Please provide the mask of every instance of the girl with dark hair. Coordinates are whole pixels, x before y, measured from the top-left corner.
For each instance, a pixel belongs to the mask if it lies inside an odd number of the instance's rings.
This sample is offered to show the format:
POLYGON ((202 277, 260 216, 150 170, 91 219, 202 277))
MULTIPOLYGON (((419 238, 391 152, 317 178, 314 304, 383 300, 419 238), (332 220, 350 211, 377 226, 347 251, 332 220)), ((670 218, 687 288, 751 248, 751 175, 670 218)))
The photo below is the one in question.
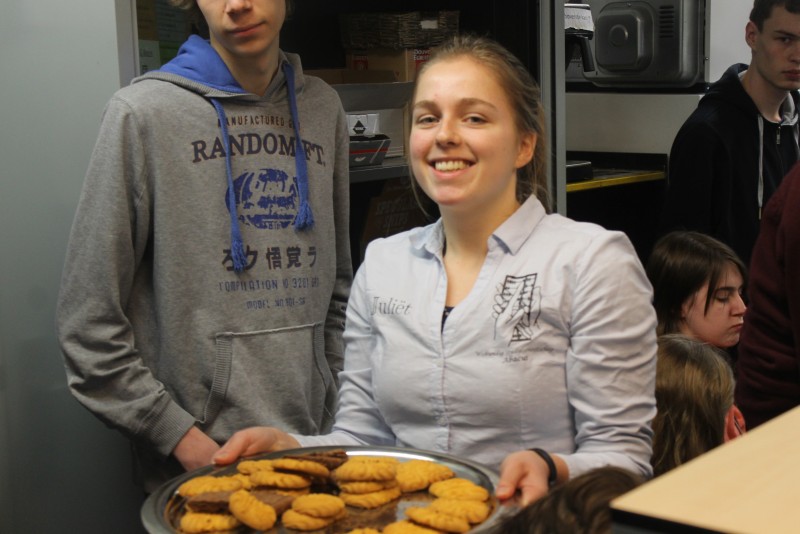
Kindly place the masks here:
POLYGON ((746 267, 731 248, 715 238, 694 231, 677 231, 666 235, 657 242, 649 258, 646 271, 654 290, 654 306, 658 316, 658 334, 679 333, 706 342, 721 348, 730 348, 738 343, 746 308, 743 298, 744 289, 747 276, 746 267))

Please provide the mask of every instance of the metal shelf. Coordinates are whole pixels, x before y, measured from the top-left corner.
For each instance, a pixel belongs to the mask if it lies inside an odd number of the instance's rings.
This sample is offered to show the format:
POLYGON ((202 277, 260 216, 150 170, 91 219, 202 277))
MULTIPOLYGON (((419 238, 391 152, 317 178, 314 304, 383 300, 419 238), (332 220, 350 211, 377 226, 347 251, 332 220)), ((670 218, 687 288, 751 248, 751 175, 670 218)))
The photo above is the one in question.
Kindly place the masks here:
POLYGON ((407 164, 407 160, 403 157, 385 159, 381 165, 354 167, 350 167, 350 182, 351 184, 405 177, 409 176, 409 169, 407 164))

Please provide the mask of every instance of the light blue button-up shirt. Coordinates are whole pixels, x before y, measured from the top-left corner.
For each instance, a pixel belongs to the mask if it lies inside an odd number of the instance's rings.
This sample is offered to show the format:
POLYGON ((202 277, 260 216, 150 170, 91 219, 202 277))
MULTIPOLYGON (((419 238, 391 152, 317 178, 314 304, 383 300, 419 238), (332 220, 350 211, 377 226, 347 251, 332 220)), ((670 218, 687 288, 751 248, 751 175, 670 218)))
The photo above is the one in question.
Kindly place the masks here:
POLYGON ((651 436, 650 422, 655 414, 656 317, 651 304, 652 289, 626 235, 545 212, 541 203, 532 196, 489 239, 487 256, 470 294, 453 309, 442 329, 447 282, 442 256, 444 238, 441 222, 370 243, 353 285, 347 312, 345 360, 336 423, 330 436, 298 437, 302 445, 395 445, 447 453, 498 469, 506 454, 536 446, 563 457, 572 477, 600 465, 615 465, 650 476, 651 436))

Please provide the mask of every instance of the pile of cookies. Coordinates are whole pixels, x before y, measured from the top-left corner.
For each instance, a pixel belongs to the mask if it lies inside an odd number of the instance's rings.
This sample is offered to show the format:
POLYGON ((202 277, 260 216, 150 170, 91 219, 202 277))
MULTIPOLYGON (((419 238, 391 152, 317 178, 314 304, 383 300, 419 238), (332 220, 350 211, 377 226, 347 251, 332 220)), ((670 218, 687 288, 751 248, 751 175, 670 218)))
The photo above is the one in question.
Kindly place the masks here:
POLYGON ((489 492, 483 487, 467 479, 457 477, 449 467, 432 461, 413 459, 401 462, 397 458, 384 456, 348 455, 343 451, 334 451, 289 456, 268 460, 246 460, 239 463, 235 474, 224 476, 205 475, 190 479, 178 487, 177 494, 183 500, 182 513, 176 526, 185 534, 234 531, 244 526, 257 531, 268 531, 279 525, 295 531, 321 531, 336 523, 334 532, 348 532, 353 534, 454 533, 466 532, 487 519, 492 509, 489 492), (378 510, 406 495, 425 491, 421 498, 404 509, 405 517, 398 518, 399 512, 366 518, 366 511, 378 510))

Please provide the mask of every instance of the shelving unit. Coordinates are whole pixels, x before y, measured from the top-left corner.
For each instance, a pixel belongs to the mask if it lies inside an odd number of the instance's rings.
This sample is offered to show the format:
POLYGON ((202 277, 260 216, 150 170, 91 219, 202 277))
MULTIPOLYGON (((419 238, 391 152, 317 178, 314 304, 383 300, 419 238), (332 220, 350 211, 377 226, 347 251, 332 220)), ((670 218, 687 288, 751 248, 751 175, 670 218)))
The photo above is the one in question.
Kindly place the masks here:
POLYGON ((357 184, 367 182, 371 182, 405 177, 409 176, 409 169, 405 158, 393 158, 385 160, 381 165, 374 166, 354 167, 350 169, 350 180, 351 184, 357 184))

